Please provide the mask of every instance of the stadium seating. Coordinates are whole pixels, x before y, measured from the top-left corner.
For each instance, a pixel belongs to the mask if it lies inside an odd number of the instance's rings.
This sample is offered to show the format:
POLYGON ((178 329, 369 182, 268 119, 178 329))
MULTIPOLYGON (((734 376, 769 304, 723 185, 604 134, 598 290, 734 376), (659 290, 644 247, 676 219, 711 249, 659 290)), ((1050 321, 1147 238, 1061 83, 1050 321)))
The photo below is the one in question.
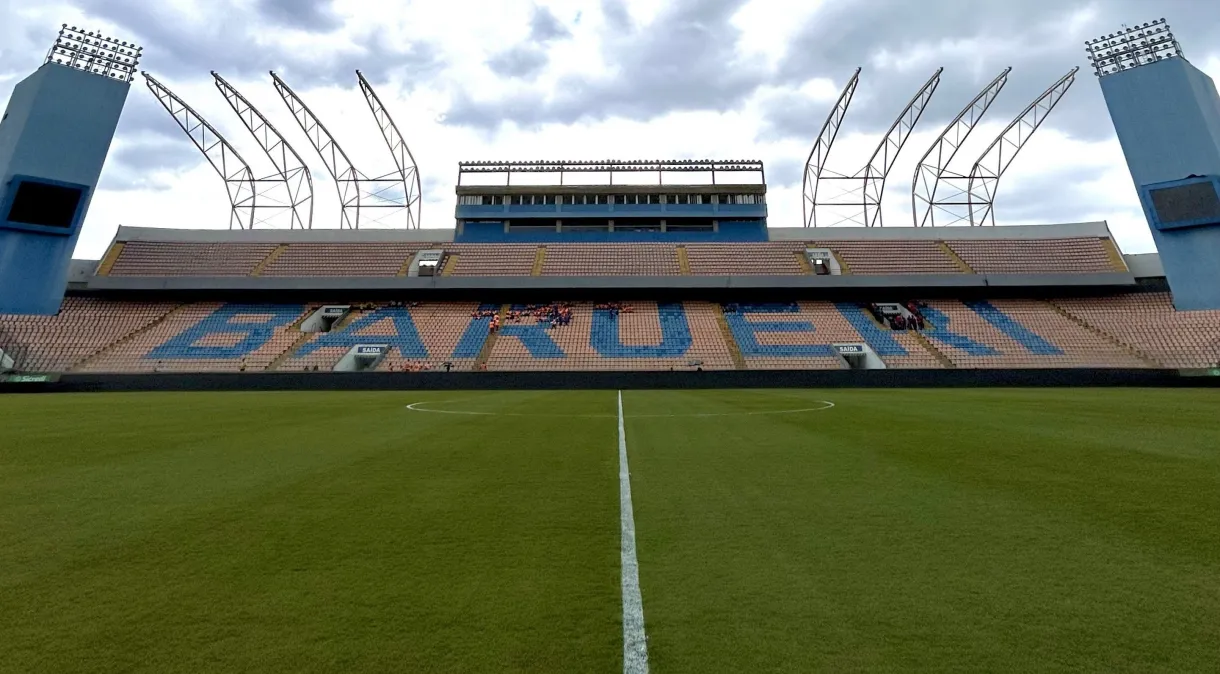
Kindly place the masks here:
POLYGON ((164 276, 168 277, 211 276, 247 276, 278 247, 272 243, 219 243, 145 242, 136 241, 125 244, 109 273, 112 276, 164 276))
MULTIPOLYGON (((572 313, 568 324, 550 326, 528 314, 514 321, 509 318, 496 333, 486 364, 486 370, 651 370, 732 369, 734 365, 730 350, 717 323, 715 307, 704 303, 659 304, 648 302, 638 302, 600 308, 588 303, 565 306, 572 313)), ((526 311, 526 307, 518 305, 509 310, 526 311)))
POLYGON ((379 304, 355 305, 367 307, 355 309, 328 333, 317 333, 299 339, 297 347, 275 369, 287 371, 311 370, 328 371, 356 344, 386 344, 391 347, 377 369, 383 371, 403 371, 444 370, 444 362, 450 362, 452 371, 470 370, 485 341, 487 333, 485 323, 481 331, 472 325, 472 315, 479 307, 478 303, 426 303, 409 306, 387 306, 379 304))
POLYGON ((541 274, 545 276, 568 276, 589 275, 612 276, 667 276, 680 274, 676 246, 668 244, 565 244, 548 246, 541 274))
POLYGON ((923 311, 929 325, 925 335, 935 348, 959 368, 1108 367, 1147 367, 1151 364, 1114 342, 1110 341, 1063 316, 1045 302, 1021 300, 1017 301, 975 302, 933 301, 923 311))
POLYGON ((1090 299, 1063 299, 1054 301, 1056 305, 1092 329, 1110 336, 1120 343, 1166 367, 1190 368, 1195 367, 1220 367, 1220 311, 1203 311, 1179 312, 1174 310, 1169 293, 1145 293, 1119 296, 1102 300, 1090 299))
POLYGON ((96 372, 187 372, 264 370, 297 340, 300 333, 289 329, 292 323, 308 314, 310 307, 299 305, 253 305, 209 303, 186 304, 172 312, 91 360, 82 370, 96 372))
MULTIPOLYGON (((457 243, 336 241, 327 243, 159 242, 138 240, 122 243, 108 273, 113 276, 232 276, 255 275, 278 277, 307 276, 394 276, 403 272, 411 257, 420 250, 438 248, 458 257, 448 273, 457 276, 527 276, 537 272, 547 276, 599 275, 606 276, 662 276, 688 273, 680 266, 678 244, 546 243, 542 269, 534 269, 541 245, 526 243, 481 244, 457 243)), ((1112 241, 1092 235, 1069 238, 1035 239, 950 239, 943 242, 927 239, 884 238, 852 240, 829 237, 815 240, 738 243, 681 243, 692 275, 796 275, 808 273, 799 260, 806 247, 830 248, 844 265, 844 273, 860 275, 923 274, 1097 273, 1125 271, 1125 266, 1112 241)))
POLYGON ((724 243, 686 244, 686 250, 692 275, 793 275, 806 273, 796 257, 806 249, 804 243, 769 242, 746 245, 724 243))
POLYGON ((390 346, 378 370, 440 370, 447 361, 454 370, 608 370, 845 368, 832 343, 867 344, 890 368, 1201 367, 1220 366, 1220 311, 1176 312, 1167 293, 1133 293, 1108 297, 1045 300, 931 301, 920 306, 927 323, 923 331, 891 330, 856 303, 804 302, 717 305, 709 302, 542 305, 534 307, 466 302, 353 304, 354 310, 327 333, 303 333, 299 326, 320 304, 251 304, 143 302, 68 297, 56 317, 0 316, 0 345, 24 371, 149 372, 255 371, 268 369, 329 371, 356 345, 390 346))
POLYGON ((831 249, 847 267, 846 273, 858 275, 901 274, 955 274, 963 272, 935 241, 923 240, 897 240, 847 241, 819 240, 810 243, 812 247, 831 249))
POLYGON ((8 342, 0 346, 16 360, 18 369, 40 372, 68 371, 105 348, 122 341, 130 335, 155 323, 174 308, 176 304, 163 302, 134 303, 84 298, 69 297, 64 300, 60 313, 54 316, 14 316, 0 315, 0 327, 8 342))
POLYGON ((452 276, 531 276, 538 246, 530 244, 447 244, 443 246, 446 253, 459 255, 458 262, 452 276))
POLYGON ((1106 248, 1104 240, 1096 238, 1074 238, 1076 239, 950 240, 945 243, 968 265, 977 273, 994 274, 1066 273, 1095 273, 1124 271, 1122 264, 1113 260, 1106 248))
POLYGON ((285 247, 283 252, 261 271, 261 276, 284 277, 311 277, 395 276, 409 263, 416 253, 429 247, 425 244, 383 243, 297 243, 285 247))
POLYGON ((819 302, 751 304, 727 305, 723 308, 726 321, 748 369, 843 369, 845 365, 829 345, 836 342, 862 342, 862 337, 839 313, 832 304, 819 302))

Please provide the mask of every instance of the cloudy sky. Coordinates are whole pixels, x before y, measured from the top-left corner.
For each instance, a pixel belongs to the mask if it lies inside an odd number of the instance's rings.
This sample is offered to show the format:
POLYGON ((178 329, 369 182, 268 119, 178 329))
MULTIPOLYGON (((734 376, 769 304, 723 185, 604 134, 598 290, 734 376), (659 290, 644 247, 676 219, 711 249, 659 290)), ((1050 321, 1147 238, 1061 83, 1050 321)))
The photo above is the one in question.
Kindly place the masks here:
MULTIPOLYGON (((854 68, 864 68, 858 90, 829 166, 847 174, 861 167, 895 115, 936 68, 945 67, 941 84, 893 171, 885 195, 886 226, 910 226, 910 184, 914 163, 953 115, 1006 65, 1014 68, 1006 87, 961 157, 975 155, 1020 110, 1074 65, 1083 67, 1077 82, 1006 175, 996 203, 1000 225, 1107 219, 1125 252, 1153 250, 1095 78, 1082 51, 1085 39, 1165 16, 1193 64, 1220 78, 1220 3, 1207 0, 515 0, 49 0, 0 0, 0 102, 19 79, 39 66, 61 23, 86 26, 145 46, 143 66, 209 119, 262 172, 271 170, 211 82, 209 70, 217 70, 258 106, 301 152, 316 174, 317 227, 337 227, 338 200, 321 164, 269 82, 273 68, 306 100, 366 174, 385 172, 392 164, 354 79, 357 67, 370 79, 402 130, 420 164, 424 187, 423 226, 452 228, 456 166, 461 159, 756 158, 766 161, 772 226, 799 226, 801 219, 800 173, 816 133, 854 68)), ((119 225, 200 228, 228 227, 225 188, 139 79, 134 85, 76 256, 99 257, 119 225)))

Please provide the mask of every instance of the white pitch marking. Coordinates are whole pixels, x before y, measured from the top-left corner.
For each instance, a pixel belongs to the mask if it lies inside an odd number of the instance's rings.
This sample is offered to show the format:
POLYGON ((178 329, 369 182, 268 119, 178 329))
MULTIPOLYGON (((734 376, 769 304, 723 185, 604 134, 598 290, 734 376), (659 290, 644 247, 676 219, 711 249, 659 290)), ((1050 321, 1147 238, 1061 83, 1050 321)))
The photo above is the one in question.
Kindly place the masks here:
POLYGON ((637 554, 625 431, 621 389, 617 401, 621 530, 621 576, 624 674, 647 674, 649 669, 637 554))
MULTIPOLYGON (((684 418, 746 416, 788 414, 822 411, 835 407, 834 403, 830 401, 812 401, 820 404, 820 407, 814 407, 778 410, 767 410, 743 412, 708 413, 652 414, 630 415, 630 418, 684 418)), ((455 410, 426 409, 418 406, 430 403, 428 400, 407 405, 406 409, 417 412, 463 415, 489 416, 536 417, 567 418, 613 418, 615 415, 601 414, 547 414, 523 413, 486 412, 455 410)), ((454 401, 431 401, 437 403, 454 401)))

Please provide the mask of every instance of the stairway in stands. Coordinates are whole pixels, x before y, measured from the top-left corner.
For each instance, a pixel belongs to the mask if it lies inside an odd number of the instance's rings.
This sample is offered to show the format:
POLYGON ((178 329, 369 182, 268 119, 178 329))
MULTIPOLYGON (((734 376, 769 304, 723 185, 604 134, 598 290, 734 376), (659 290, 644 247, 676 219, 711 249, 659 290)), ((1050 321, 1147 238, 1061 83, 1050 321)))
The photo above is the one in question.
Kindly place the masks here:
POLYGON ((956 369, 956 364, 927 338, 921 331, 917 330, 910 331, 926 350, 928 350, 946 369, 956 369))
POLYGON ((544 265, 546 260, 547 248, 546 246, 539 246, 535 253, 535 258, 531 270, 531 276, 541 276, 544 265))
POLYGON ((69 371, 80 371, 93 362, 110 353, 139 336, 155 328, 189 306, 189 303, 182 303, 170 310, 155 320, 142 327, 131 332, 117 340, 78 361, 68 368, 69 371))
MULTIPOLYGON (((487 337, 472 367, 474 371, 482 370, 485 366, 491 355, 498 337, 500 331, 489 331, 487 337)), ((508 305, 501 305, 498 314, 500 324, 503 326, 508 309, 508 305)))
POLYGON ((1046 300, 1045 303, 1052 308, 1055 312, 1119 348, 1130 353, 1152 367, 1157 368, 1165 367, 1165 365, 1146 353, 1132 345, 1124 342, 1116 337, 1097 327, 1071 312, 1067 311, 1051 300, 1046 300))
MULTIPOLYGON (((266 369, 268 371, 275 371, 313 337, 316 333, 300 332, 299 336, 288 348, 269 363, 266 369)), ((310 304, 302 314, 288 329, 299 331, 304 322, 314 315, 319 307, 310 304)), ((333 325, 331 331, 334 332, 341 331, 343 327, 352 321, 354 316, 359 312, 350 310, 347 315, 333 325)))
POLYGON ((96 274, 100 276, 108 276, 112 269, 124 250, 126 244, 118 241, 109 248, 96 270, 96 274))
POLYGON ((680 275, 687 276, 691 275, 691 270, 687 250, 685 246, 677 246, 675 252, 680 272, 680 275))
POLYGON ((262 275, 263 271, 288 250, 288 245, 284 244, 280 244, 267 255, 249 274, 252 277, 258 277, 262 275))
POLYGON ((747 365, 739 346, 724 315, 723 308, 721 304, 715 304, 714 307, 716 321, 722 333, 723 338, 729 350, 732 361, 735 369, 740 370, 747 369, 747 365))
POLYGON ((944 240, 936 242, 938 246, 946 256, 950 258, 953 262, 963 273, 970 274, 974 274, 977 272, 967 264, 944 240))

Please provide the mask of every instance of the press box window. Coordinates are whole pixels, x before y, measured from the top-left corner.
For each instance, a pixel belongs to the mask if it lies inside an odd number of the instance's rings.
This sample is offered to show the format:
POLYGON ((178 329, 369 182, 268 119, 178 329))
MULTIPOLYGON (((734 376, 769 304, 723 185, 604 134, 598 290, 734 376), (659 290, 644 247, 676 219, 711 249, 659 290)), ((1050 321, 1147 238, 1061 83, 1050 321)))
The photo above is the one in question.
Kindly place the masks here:
POLYGON ((7 218, 9 222, 50 227, 71 228, 84 192, 80 188, 54 185, 30 181, 22 181, 17 187, 7 218))

